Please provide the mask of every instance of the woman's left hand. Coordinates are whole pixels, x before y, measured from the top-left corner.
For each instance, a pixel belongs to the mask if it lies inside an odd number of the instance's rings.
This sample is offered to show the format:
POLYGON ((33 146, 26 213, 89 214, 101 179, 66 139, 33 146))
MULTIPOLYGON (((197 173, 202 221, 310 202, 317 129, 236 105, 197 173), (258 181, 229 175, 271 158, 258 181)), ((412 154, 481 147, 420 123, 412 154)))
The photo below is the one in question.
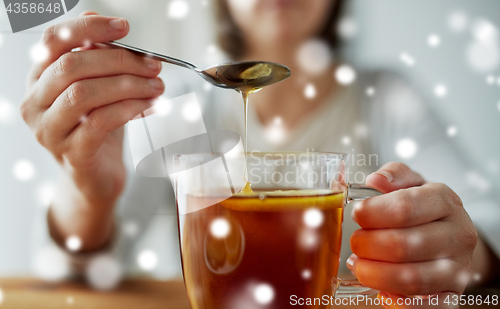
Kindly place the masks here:
MULTIPOLYGON (((463 293, 468 281, 473 251, 476 245, 478 234, 459 197, 447 185, 436 183, 426 183, 422 177, 402 163, 388 163, 378 171, 367 177, 367 185, 387 194, 371 198, 358 203, 352 211, 353 219, 362 227, 351 236, 351 247, 354 254, 347 260, 348 267, 363 285, 382 291, 378 297, 385 296, 395 300, 402 295, 459 295, 463 293)), ((385 306, 395 308, 401 306, 385 306)), ((440 303, 444 300, 441 296, 440 303)))

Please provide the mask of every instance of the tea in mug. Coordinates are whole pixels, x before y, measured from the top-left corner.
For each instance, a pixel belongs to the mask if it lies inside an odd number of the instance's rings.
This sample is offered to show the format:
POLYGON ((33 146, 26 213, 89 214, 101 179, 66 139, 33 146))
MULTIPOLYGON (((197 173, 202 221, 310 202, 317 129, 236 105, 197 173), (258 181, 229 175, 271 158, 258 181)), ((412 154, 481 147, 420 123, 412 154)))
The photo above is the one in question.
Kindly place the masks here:
MULTIPOLYGON (((241 192, 230 198, 206 208, 180 216, 181 249, 184 277, 192 309, 211 309, 290 308, 290 295, 301 297, 320 297, 333 294, 332 279, 337 277, 341 247, 344 194, 327 190, 297 190, 261 192, 255 190, 251 193, 241 192)), ((195 210, 198 203, 206 203, 207 196, 192 194, 187 196, 188 207, 195 210)), ((323 308, 322 304, 311 308, 323 308)))

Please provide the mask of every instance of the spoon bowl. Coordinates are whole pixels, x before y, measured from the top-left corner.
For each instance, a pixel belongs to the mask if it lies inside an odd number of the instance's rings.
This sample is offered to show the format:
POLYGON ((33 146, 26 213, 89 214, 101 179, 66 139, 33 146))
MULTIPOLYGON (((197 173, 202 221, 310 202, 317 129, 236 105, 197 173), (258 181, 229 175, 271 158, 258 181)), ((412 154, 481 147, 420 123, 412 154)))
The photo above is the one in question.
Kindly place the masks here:
POLYGON ((273 84, 288 78, 291 74, 289 68, 280 64, 269 62, 248 61, 244 62, 232 62, 210 67, 200 72, 208 78, 216 81, 225 88, 239 89, 243 90, 245 88, 252 89, 256 89, 273 84))

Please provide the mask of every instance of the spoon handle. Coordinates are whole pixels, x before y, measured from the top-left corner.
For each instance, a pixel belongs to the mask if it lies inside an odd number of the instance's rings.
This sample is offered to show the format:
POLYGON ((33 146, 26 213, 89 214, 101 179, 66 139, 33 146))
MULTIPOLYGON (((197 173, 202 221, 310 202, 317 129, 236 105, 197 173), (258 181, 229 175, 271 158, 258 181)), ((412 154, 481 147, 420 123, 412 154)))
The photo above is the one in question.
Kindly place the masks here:
POLYGON ((135 47, 131 46, 121 43, 112 41, 108 42, 99 43, 111 47, 116 47, 128 50, 132 52, 141 56, 161 61, 180 66, 192 70, 196 70, 196 66, 186 61, 160 54, 135 47))

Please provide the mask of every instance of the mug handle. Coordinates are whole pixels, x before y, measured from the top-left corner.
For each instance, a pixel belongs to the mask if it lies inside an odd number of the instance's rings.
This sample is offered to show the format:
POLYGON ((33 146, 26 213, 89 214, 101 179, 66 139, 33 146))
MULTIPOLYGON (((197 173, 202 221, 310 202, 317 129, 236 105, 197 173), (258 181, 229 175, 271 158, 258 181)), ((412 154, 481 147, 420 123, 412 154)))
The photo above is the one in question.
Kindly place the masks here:
MULTIPOLYGON (((336 286, 334 296, 335 298, 350 297, 355 297, 359 295, 366 296, 377 294, 379 291, 365 286, 360 283, 357 279, 350 280, 346 280, 338 278, 334 283, 336 286)), ((347 187, 346 203, 350 201, 362 200, 384 194, 379 191, 375 189, 367 187, 362 184, 357 184, 349 183, 347 187)))

